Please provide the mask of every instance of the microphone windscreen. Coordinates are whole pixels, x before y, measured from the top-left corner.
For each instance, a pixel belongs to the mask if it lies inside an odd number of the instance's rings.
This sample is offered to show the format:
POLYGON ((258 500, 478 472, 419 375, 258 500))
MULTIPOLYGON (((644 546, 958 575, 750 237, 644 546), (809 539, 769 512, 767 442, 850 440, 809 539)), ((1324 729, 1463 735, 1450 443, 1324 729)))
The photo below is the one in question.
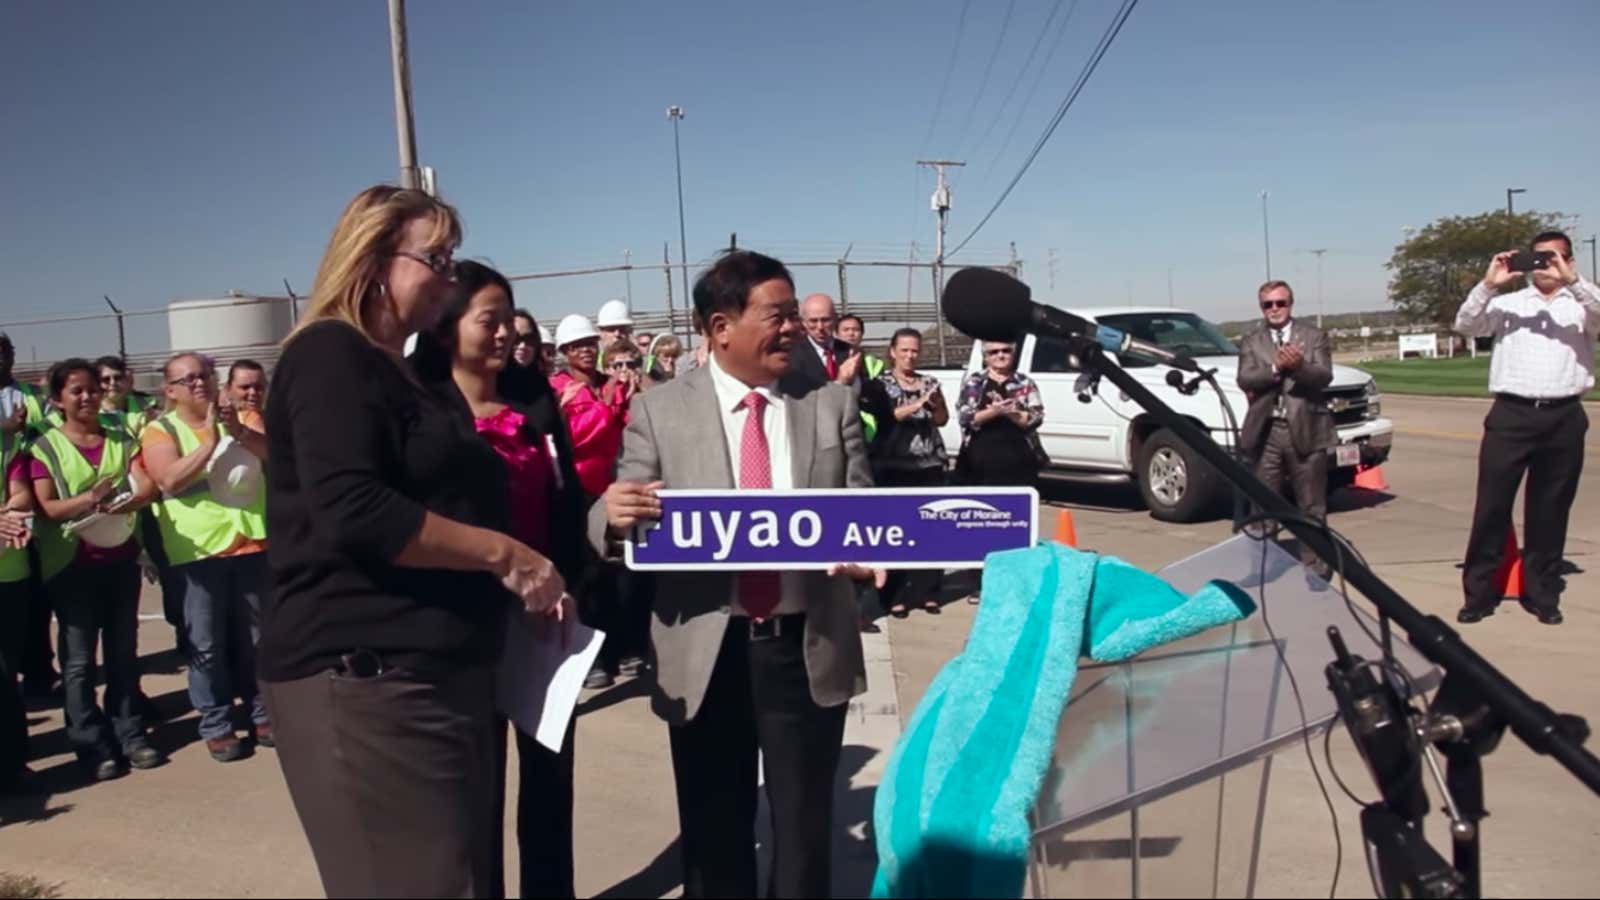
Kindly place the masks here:
POLYGON ((945 317, 956 329, 978 340, 1012 341, 1032 327, 1034 305, 1027 285, 1005 273, 987 268, 971 267, 956 272, 947 282, 942 299, 942 310, 945 317))

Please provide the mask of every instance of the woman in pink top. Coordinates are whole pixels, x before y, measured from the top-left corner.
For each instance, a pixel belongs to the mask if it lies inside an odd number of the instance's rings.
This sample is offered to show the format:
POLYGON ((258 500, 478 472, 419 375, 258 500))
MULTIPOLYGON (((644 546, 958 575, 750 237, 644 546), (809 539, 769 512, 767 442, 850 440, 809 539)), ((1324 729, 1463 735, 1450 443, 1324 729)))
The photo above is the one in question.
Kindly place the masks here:
POLYGON ((608 378, 598 367, 600 335, 586 317, 574 314, 562 319, 556 335, 557 349, 566 359, 569 369, 551 377, 550 384, 558 399, 561 412, 567 422, 573 443, 576 469, 585 494, 597 499, 614 480, 615 465, 627 419, 628 406, 634 391, 630 382, 608 378))
MULTIPOLYGON (((457 263, 457 284, 433 330, 420 336, 412 362, 423 383, 465 402, 480 437, 490 445, 506 466, 510 514, 506 533, 549 558, 571 589, 584 582, 588 557, 583 538, 587 505, 572 463, 573 451, 550 387, 539 370, 512 362, 515 334, 512 286, 500 273, 480 263, 457 263)), ((572 817, 574 732, 569 725, 561 754, 552 753, 518 727, 519 790, 517 824, 523 896, 574 897, 572 817)), ((501 753, 497 797, 503 818, 506 757, 501 753)), ((491 896, 503 896, 503 864, 497 852, 496 879, 491 896)), ((502 751, 507 744, 502 736, 494 745, 502 751)))

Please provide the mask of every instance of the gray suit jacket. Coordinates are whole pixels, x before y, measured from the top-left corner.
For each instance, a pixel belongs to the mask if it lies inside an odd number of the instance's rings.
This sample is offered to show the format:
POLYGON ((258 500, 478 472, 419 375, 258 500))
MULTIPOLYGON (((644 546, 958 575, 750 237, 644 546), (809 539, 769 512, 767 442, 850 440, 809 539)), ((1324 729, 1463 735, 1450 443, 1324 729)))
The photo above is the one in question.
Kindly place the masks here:
POLYGON ((1290 341, 1301 348, 1304 360, 1293 374, 1274 374, 1272 369, 1278 349, 1267 325, 1245 336, 1241 343, 1237 382, 1251 399, 1242 429, 1243 450, 1250 459, 1258 458, 1264 446, 1279 393, 1284 395, 1288 426, 1295 452, 1302 455, 1334 445, 1337 439, 1330 412, 1324 400, 1323 391, 1332 381, 1330 341, 1325 332, 1306 322, 1295 318, 1292 323, 1290 341))
MULTIPOLYGON (((736 487, 709 367, 702 367, 634 398, 619 463, 618 480, 663 481, 666 488, 731 489, 736 487)), ((651 706, 670 725, 692 720, 701 706, 730 618, 735 575, 728 572, 662 572, 657 575, 651 630, 657 657, 657 683, 651 706)), ((799 384, 788 378, 781 386, 789 427, 795 488, 871 487, 873 483, 863 442, 860 416, 853 393, 843 386, 799 384)), ((854 583, 808 571, 803 574, 808 605, 803 647, 812 697, 821 706, 838 706, 866 689, 854 583)), ((589 538, 602 555, 607 552, 607 525, 604 501, 590 509, 589 538)))

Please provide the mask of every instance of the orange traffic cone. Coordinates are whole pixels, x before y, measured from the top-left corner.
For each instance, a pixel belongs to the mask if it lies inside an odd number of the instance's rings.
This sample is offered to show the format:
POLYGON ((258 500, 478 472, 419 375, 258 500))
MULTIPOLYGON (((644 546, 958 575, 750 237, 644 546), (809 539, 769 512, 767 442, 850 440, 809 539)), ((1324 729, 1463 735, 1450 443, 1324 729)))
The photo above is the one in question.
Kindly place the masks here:
POLYGON ((1077 547, 1078 543, 1071 511, 1063 507, 1058 512, 1056 525, 1053 540, 1070 547, 1077 547))
POLYGON ((1390 488, 1382 476, 1381 466, 1358 466, 1354 484, 1359 489, 1386 491, 1390 488))
POLYGON ((1519 599, 1523 594, 1523 580, 1522 563, 1514 525, 1509 523, 1503 553, 1503 559, 1497 572, 1495 582, 1500 588, 1499 594, 1504 598, 1519 599))

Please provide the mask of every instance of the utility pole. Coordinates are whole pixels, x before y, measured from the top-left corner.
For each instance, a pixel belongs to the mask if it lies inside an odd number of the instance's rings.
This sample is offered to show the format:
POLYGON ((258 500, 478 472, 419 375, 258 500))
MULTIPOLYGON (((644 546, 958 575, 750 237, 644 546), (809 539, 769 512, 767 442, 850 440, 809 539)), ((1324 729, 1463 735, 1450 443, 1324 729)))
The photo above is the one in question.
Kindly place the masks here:
POLYGON ((1317 319, 1317 325, 1319 329, 1323 326, 1324 299, 1323 288, 1323 256, 1327 251, 1326 247, 1308 250, 1317 257, 1317 302, 1318 306, 1317 319))
POLYGON ((628 306, 631 312, 633 308, 633 300, 631 286, 631 250, 625 248, 623 252, 624 257, 625 287, 628 306))
POLYGON ((1262 214, 1265 260, 1266 280, 1272 280, 1270 261, 1270 234, 1268 222, 1268 203, 1269 191, 1261 190, 1260 195, 1262 206, 1262 214))
POLYGON ((936 254, 933 264, 934 300, 939 346, 939 358, 941 366, 947 364, 947 350, 944 332, 944 318, 940 304, 942 300, 945 241, 948 212, 951 206, 951 195, 946 179, 946 167, 965 167, 965 161, 943 160, 918 160, 916 165, 935 168, 937 178, 937 185, 931 199, 931 207, 938 217, 936 236, 936 254))
POLYGON ((416 143, 413 125, 404 0, 388 0, 392 68, 395 102, 395 110, 400 172, 400 183, 403 188, 418 189, 421 183, 416 163, 416 143))
POLYGON ((1596 248, 1597 240, 1596 236, 1592 235, 1586 240, 1579 242, 1588 244, 1591 250, 1591 280, 1600 284, 1600 270, 1596 264, 1597 259, 1596 248))
POLYGON ((913 278, 915 268, 916 252, 916 242, 912 240, 908 257, 906 294, 907 314, 910 315, 910 307, 912 302, 913 278))
POLYGON ((684 117, 684 110, 680 106, 670 105, 665 113, 673 125, 676 175, 677 179, 678 214, 680 227, 680 258, 683 268, 682 279, 685 302, 689 302, 690 292, 687 278, 686 235, 683 199, 680 144, 679 139, 679 123, 684 117))
POLYGON ((118 336, 119 357, 126 362, 127 354, 123 312, 116 306, 108 295, 103 295, 106 303, 115 315, 117 324, 118 336))

